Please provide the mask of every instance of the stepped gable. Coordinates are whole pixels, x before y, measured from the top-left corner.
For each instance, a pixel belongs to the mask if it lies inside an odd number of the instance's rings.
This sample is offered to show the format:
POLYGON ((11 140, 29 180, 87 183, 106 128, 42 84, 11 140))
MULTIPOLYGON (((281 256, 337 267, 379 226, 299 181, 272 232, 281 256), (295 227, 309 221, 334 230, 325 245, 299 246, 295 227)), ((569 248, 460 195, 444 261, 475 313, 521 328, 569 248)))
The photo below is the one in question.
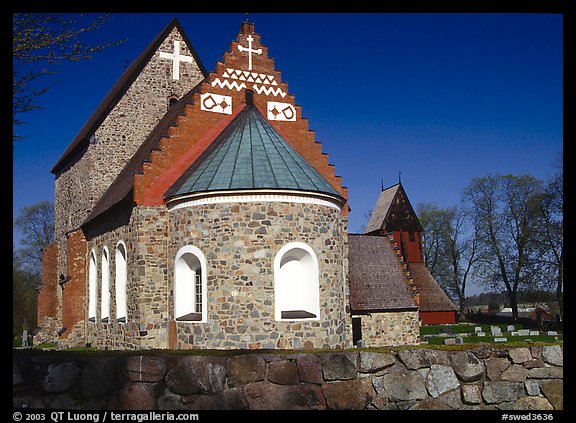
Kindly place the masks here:
MULTIPOLYGON (((232 42, 222 61, 217 63, 215 71, 210 73, 194 94, 192 104, 185 107, 183 116, 179 116, 175 126, 169 128, 168 134, 159 141, 159 151, 152 151, 149 162, 143 164, 142 174, 135 175, 134 200, 139 205, 164 205, 164 194, 229 124, 244 107, 248 96, 253 103, 288 143, 334 187, 343 198, 347 200, 347 188, 343 187, 341 177, 335 175, 333 165, 329 164, 327 155, 322 152, 321 144, 315 141, 313 132, 309 130, 307 120, 301 117, 301 107, 295 105, 293 96, 289 94, 287 84, 281 81, 281 74, 274 69, 274 62, 268 55, 268 48, 260 44, 260 36, 254 32, 253 23, 244 22, 241 27, 236 40, 232 42)), ((343 207, 342 213, 346 215, 349 207, 343 207)))
POLYGON ((417 304, 405 280, 405 275, 399 264, 394 250, 387 237, 382 237, 354 234, 349 234, 349 255, 350 305, 353 312, 359 312, 397 310, 417 310, 417 304))
POLYGON ((452 301, 445 292, 438 284, 427 269, 425 263, 410 263, 410 270, 413 281, 420 295, 420 311, 425 312, 452 311, 457 311, 458 308, 452 301))
POLYGON ((192 45, 178 21, 175 17, 142 52, 127 69, 123 73, 78 133, 55 164, 51 170, 52 174, 56 174, 77 157, 79 157, 77 153, 80 153, 88 147, 90 138, 127 91, 162 43, 175 27, 176 28, 199 67, 203 75, 206 76, 207 72, 192 45))

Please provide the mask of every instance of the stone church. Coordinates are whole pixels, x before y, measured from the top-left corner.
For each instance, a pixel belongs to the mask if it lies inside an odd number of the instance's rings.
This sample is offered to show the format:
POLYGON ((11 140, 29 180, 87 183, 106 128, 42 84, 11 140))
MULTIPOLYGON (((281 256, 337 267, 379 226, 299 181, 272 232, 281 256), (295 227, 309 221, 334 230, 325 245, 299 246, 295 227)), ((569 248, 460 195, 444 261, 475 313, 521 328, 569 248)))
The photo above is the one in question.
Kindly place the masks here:
POLYGON ((172 20, 124 72, 52 168, 55 179, 55 241, 44 250, 43 281, 38 300, 38 329, 34 343, 55 342, 61 347, 90 346, 102 349, 287 349, 346 348, 354 345, 379 346, 417 343, 420 325, 419 294, 403 266, 401 254, 391 256, 388 232, 359 235, 347 234, 348 193, 303 115, 251 22, 243 22, 238 34, 212 72, 207 72, 177 19, 172 20))

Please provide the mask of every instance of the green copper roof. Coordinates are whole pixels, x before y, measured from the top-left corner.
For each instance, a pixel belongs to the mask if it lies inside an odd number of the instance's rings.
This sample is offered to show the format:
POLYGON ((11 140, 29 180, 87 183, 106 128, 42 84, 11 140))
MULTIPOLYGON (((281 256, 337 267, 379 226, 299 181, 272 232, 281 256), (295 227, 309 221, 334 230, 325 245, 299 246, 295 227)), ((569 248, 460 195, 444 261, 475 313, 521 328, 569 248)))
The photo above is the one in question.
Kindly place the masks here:
POLYGON ((206 150, 165 194, 166 198, 175 197, 195 193, 226 190, 267 189, 285 189, 309 192, 318 192, 342 198, 340 194, 279 134, 253 105, 247 105, 218 136, 206 150))

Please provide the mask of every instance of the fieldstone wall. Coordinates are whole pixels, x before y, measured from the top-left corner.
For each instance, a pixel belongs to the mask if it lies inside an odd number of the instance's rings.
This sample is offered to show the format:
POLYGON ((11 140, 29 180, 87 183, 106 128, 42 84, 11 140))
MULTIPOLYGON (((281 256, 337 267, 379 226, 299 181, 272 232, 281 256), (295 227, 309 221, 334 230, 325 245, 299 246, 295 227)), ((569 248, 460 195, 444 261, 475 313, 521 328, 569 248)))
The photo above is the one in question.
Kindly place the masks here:
POLYGON ((415 311, 399 311, 380 313, 367 314, 358 316, 361 320, 361 330, 363 347, 378 347, 383 345, 388 346, 414 345, 419 343, 420 325, 419 313, 416 309, 415 311))
MULTIPOLYGON (((70 154, 67 161, 58 171, 55 176, 54 217, 55 241, 60 251, 55 259, 57 274, 66 274, 68 266, 67 233, 77 229, 147 136, 169 108, 170 99, 178 99, 195 86, 204 78, 197 62, 181 64, 179 79, 172 79, 172 60, 160 58, 159 52, 173 53, 175 40, 180 40, 181 53, 190 57, 191 53, 177 27, 174 27, 139 73, 118 102, 113 107, 96 130, 90 142, 70 154)), ((48 339, 53 338, 48 325, 41 317, 41 330, 37 339, 48 339)), ((58 301, 61 308, 62 298, 62 289, 58 288, 58 301)), ((59 319, 62 312, 59 308, 59 319)))
MULTIPOLYGON (((171 210, 170 217, 169 286, 173 286, 173 261, 179 249, 187 245, 195 246, 203 252, 207 261, 208 322, 176 322, 177 348, 261 349, 342 348, 351 346, 351 335, 346 313, 344 257, 346 228, 339 209, 321 205, 269 201, 210 204, 171 210), (294 241, 303 242, 313 249, 317 257, 320 294, 320 320, 276 321, 274 313, 274 258, 282 246, 294 241)), ((169 303, 173 304, 172 290, 169 303)))
MULTIPOLYGON (((247 202, 204 205, 167 211, 165 207, 137 207, 133 209, 127 224, 100 231, 96 226, 90 230, 100 234, 88 240, 88 253, 95 251, 97 262, 97 317, 95 322, 87 322, 87 315, 74 328, 68 339, 59 339, 60 348, 89 345, 101 349, 121 350, 178 348, 183 349, 217 348, 222 349, 288 349, 343 348, 352 346, 350 318, 346 311, 345 263, 341 260, 346 256, 346 222, 338 210, 327 206, 282 202, 247 202), (282 246, 293 241, 304 242, 314 250, 318 260, 320 289, 320 320, 274 321, 274 281, 273 266, 275 255, 282 246), (179 248, 192 244, 203 252, 207 261, 207 322, 173 322, 174 261, 179 248), (128 313, 126 323, 116 321, 115 289, 116 269, 115 248, 121 240, 127 248, 127 290, 128 313), (102 257, 104 246, 109 253, 110 287, 110 321, 102 322, 100 316, 101 305, 102 257), (169 345, 170 324, 175 326, 175 342, 169 345)), ((87 297, 82 300, 87 314, 87 297)))
POLYGON ((137 355, 48 352, 13 350, 13 406, 46 409, 121 410, 541 410, 563 410, 563 346, 552 345, 504 349, 484 347, 459 351, 444 351, 418 348, 384 352, 357 351, 345 352, 330 351, 304 354, 280 354, 237 352, 226 355, 204 356, 160 354, 137 355))
POLYGON ((78 227, 94 206, 153 128, 166 112, 171 98, 178 99, 200 82, 204 78, 196 62, 181 64, 179 79, 175 80, 172 76, 172 60, 161 58, 159 52, 174 53, 174 41, 180 40, 181 54, 192 56, 176 26, 146 64, 119 101, 108 114, 95 132, 95 137, 90 143, 87 150, 68 168, 64 168, 56 177, 55 210, 55 236, 58 241, 69 231, 78 227))

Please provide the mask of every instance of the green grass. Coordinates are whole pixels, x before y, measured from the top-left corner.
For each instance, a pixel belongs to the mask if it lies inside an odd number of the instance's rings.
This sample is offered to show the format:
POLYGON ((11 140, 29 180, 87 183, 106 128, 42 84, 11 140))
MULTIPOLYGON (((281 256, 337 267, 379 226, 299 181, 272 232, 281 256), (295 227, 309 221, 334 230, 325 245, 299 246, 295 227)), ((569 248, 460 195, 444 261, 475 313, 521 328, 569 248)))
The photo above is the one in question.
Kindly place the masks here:
MULTIPOLYGON (((453 336, 467 332, 468 336, 462 336, 463 344, 509 344, 511 343, 516 344, 520 343, 530 345, 530 343, 551 343, 563 341, 563 336, 560 332, 556 341, 555 336, 542 335, 534 336, 513 336, 507 332, 508 324, 473 324, 433 325, 420 326, 420 336, 423 341, 425 335, 437 335, 441 333, 443 328, 450 328, 453 336), (507 342, 494 342, 494 337, 491 336, 490 330, 492 326, 497 326, 501 328, 502 332, 502 336, 507 338, 507 342), (483 332, 489 335, 482 337, 474 335, 475 331, 475 327, 481 327, 483 332)), ((427 339, 429 345, 440 346, 444 345, 444 341, 447 337, 440 337, 432 336, 427 339)), ((523 329, 522 324, 514 324, 515 330, 523 329)))
MULTIPOLYGON (((481 337, 477 336, 472 336, 462 337, 464 344, 476 344, 483 343, 498 344, 521 343, 539 342, 540 343, 552 343, 562 341, 564 336, 558 334, 558 340, 555 339, 555 336, 541 335, 536 336, 502 336, 507 338, 507 342, 494 342, 494 337, 488 336, 481 337)), ((447 337, 432 337, 427 340, 430 345, 444 345, 444 341, 447 337)))

